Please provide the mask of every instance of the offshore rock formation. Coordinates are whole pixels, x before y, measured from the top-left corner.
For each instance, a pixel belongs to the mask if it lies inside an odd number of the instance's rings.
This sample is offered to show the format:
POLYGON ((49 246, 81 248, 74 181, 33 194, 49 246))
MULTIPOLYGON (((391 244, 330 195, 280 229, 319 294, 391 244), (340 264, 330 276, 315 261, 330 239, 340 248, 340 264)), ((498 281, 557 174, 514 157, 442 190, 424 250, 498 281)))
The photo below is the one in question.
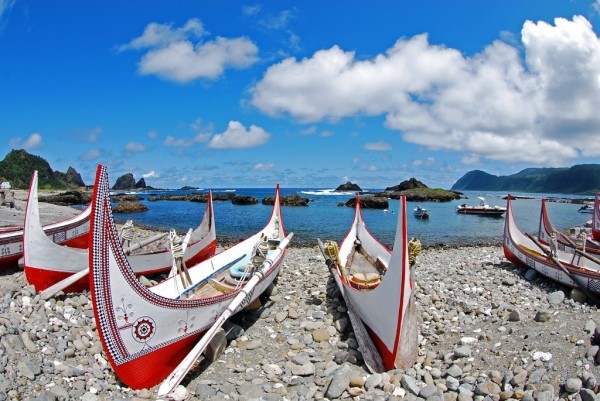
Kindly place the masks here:
POLYGON ((232 204, 237 205, 250 205, 257 204, 259 200, 254 197, 250 196, 237 196, 237 195, 231 199, 232 204))
POLYGON ((114 190, 126 190, 135 189, 136 187, 136 183, 134 179, 133 174, 129 173, 126 174, 118 178, 115 183, 111 189, 114 190))
POLYGON ((145 184, 145 180, 143 177, 139 179, 135 185, 135 188, 138 189, 143 189, 147 187, 146 182, 145 184))
MULTIPOLYGON (((148 201, 160 201, 165 200, 198 202, 202 203, 206 203, 208 195, 207 193, 201 193, 197 194, 177 195, 154 195, 148 197, 148 201)), ((213 201, 225 201, 232 200, 236 195, 233 193, 213 193, 212 195, 213 201)))
POLYGON ((127 173, 118 178, 115 183, 111 189, 118 191, 128 191, 143 190, 154 189, 153 187, 146 185, 145 179, 142 177, 136 182, 132 173, 127 173))
POLYGON ((147 206, 140 202, 125 201, 120 202, 112 209, 113 213, 128 213, 143 212, 149 210, 147 206))
POLYGON ((393 199, 398 199, 402 196, 405 196, 408 201, 421 202, 448 202, 460 198, 460 194, 442 189, 432 189, 414 177, 406 180, 395 186, 385 188, 384 192, 374 194, 377 196, 384 196, 393 199))
MULTIPOLYGON (((365 196, 360 198, 360 204, 363 209, 387 209, 389 206, 388 198, 384 196, 365 196)), ((352 207, 353 209, 356 205, 356 198, 350 198, 345 204, 341 204, 341 206, 352 207)))
POLYGON ((39 201, 53 204, 66 206, 79 205, 83 205, 88 204, 91 200, 91 192, 68 191, 62 193, 51 195, 43 196, 39 196, 39 201))
MULTIPOLYGON (((308 198, 302 197, 296 194, 292 194, 292 195, 280 197, 280 202, 282 206, 308 206, 310 201, 308 198)), ((274 205, 275 196, 268 196, 263 198, 262 203, 264 205, 274 205)))
POLYGON ((357 184, 351 183, 349 180, 348 182, 339 186, 334 190, 337 191, 347 191, 362 192, 362 190, 357 184))
POLYGON ((429 188, 425 184, 413 177, 408 180, 406 180, 395 186, 385 188, 384 192, 392 191, 390 192, 409 190, 409 189, 422 188, 429 188))

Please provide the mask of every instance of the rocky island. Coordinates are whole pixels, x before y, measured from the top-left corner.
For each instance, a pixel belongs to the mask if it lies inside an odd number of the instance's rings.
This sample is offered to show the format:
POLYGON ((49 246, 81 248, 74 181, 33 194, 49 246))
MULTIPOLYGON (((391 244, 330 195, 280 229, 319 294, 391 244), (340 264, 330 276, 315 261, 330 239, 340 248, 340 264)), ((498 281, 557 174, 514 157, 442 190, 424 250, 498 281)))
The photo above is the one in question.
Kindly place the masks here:
POLYGON ((385 188, 383 192, 374 194, 378 196, 385 196, 392 199, 398 199, 402 196, 406 196, 407 201, 422 202, 449 202, 456 199, 460 199, 461 194, 457 192, 440 189, 432 189, 420 181, 415 178, 408 179, 395 186, 385 188))

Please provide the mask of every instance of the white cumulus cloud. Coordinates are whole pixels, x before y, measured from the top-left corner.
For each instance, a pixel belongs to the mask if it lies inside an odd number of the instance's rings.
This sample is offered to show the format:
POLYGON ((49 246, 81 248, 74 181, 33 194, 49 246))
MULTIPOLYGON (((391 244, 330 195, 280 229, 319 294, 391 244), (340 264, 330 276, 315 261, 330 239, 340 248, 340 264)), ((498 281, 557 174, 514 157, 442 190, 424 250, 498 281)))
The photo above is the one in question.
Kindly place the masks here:
POLYGON ((127 152, 134 153, 138 153, 146 151, 146 146, 143 144, 136 142, 129 142, 125 145, 125 149, 127 152))
POLYGON ((17 0, 0 0, 0 29, 2 29, 6 15, 11 9, 14 5, 16 1, 17 0))
POLYGON ((215 79, 222 75, 226 68, 246 68, 257 61, 258 47, 247 37, 231 38, 218 37, 210 41, 201 41, 206 33, 200 19, 190 19, 182 28, 175 28, 170 24, 151 23, 145 29, 143 34, 124 45, 120 46, 119 50, 143 49, 148 51, 141 58, 138 67, 140 73, 146 75, 155 75, 165 79, 181 83, 185 83, 200 78, 215 79))
POLYGON ((253 166, 254 171, 255 170, 262 171, 268 171, 273 169, 274 168, 274 164, 272 163, 258 163, 253 166))
POLYGON ((378 141, 378 142, 365 143, 364 147, 365 150, 376 151, 384 151, 391 150, 392 148, 390 144, 386 142, 382 141, 378 141))
POLYGON ((104 152, 98 149, 90 149, 84 153, 80 156, 80 160, 87 161, 95 160, 101 157, 104 153, 104 152))
POLYGON ((557 18, 551 23, 526 21, 522 28, 520 46, 497 40, 473 56, 465 56, 458 50, 430 43, 426 34, 400 39, 386 51, 369 59, 358 59, 353 51, 345 51, 338 46, 318 51, 305 59, 288 58, 268 68, 263 77, 251 90, 251 102, 263 112, 271 116, 288 115, 302 122, 334 121, 358 115, 384 115, 386 128, 401 132, 403 140, 437 150, 447 150, 466 153, 465 161, 473 161, 479 158, 550 165, 561 165, 580 156, 600 156, 600 141, 596 140, 600 125, 600 42, 588 20, 580 15, 571 19, 557 18))
POLYGON ((227 149, 228 148, 248 148, 257 147, 267 143, 270 138, 270 134, 260 127, 252 125, 247 129, 244 125, 237 121, 230 121, 227 130, 223 133, 214 135, 208 143, 208 147, 213 148, 227 149))
POLYGON ((207 133, 201 132, 189 138, 177 138, 171 135, 168 135, 165 137, 164 144, 167 147, 180 148, 184 148, 189 147, 201 142, 207 142, 210 138, 211 134, 207 133))
POLYGON ((146 26, 142 35, 134 39, 128 43, 119 47, 121 51, 133 49, 138 49, 168 46, 171 42, 184 41, 190 38, 201 38, 205 33, 203 25, 199 19, 192 18, 188 20, 184 26, 180 28, 173 28, 172 24, 167 24, 151 23, 146 26))
POLYGON ((43 142, 41 134, 37 133, 33 133, 26 139, 24 141, 22 137, 15 137, 9 140, 9 146, 12 148, 21 148, 27 150, 35 149, 39 148, 43 146, 43 142))

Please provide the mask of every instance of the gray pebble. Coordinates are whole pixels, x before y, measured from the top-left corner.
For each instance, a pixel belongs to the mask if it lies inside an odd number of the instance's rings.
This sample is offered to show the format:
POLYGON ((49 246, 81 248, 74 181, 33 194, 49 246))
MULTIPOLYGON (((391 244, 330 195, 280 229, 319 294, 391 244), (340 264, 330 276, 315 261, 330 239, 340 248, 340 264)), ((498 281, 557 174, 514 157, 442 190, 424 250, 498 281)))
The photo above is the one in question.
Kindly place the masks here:
POLYGON ((580 379, 578 378, 570 378, 569 380, 568 378, 564 385, 564 389, 569 393, 575 393, 579 391, 582 387, 582 383, 580 379))

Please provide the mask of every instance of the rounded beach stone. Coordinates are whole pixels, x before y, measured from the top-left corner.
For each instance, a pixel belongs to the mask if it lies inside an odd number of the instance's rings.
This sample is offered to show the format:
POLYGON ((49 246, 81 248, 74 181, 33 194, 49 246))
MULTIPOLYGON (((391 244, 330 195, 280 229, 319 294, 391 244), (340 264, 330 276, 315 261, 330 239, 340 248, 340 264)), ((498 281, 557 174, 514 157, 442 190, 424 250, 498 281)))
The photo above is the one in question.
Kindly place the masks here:
POLYGON ((566 391, 570 393, 575 393, 582 389, 582 381, 578 378, 570 378, 565 382, 564 387, 565 391, 566 391))

